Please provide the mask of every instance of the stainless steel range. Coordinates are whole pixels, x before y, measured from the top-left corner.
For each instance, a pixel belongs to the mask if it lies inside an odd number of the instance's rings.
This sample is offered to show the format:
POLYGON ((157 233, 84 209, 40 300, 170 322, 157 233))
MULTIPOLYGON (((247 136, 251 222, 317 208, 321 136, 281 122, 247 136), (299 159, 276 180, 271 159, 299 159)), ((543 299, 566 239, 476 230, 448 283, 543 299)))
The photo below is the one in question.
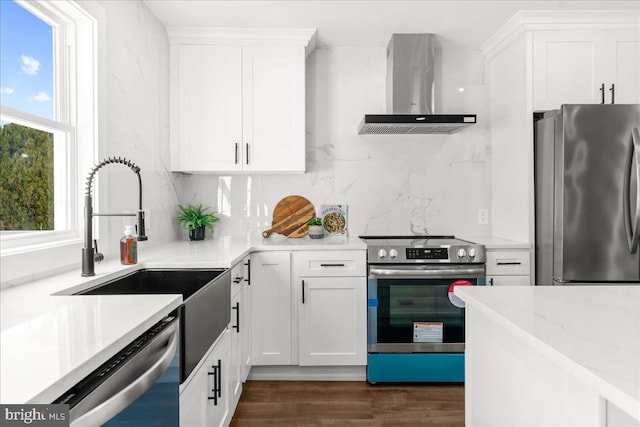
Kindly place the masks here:
POLYGON ((472 286, 485 285, 485 255, 484 246, 450 236, 359 236, 367 243, 368 261, 368 357, 367 378, 369 382, 464 382, 464 303, 453 294, 455 286, 472 286))

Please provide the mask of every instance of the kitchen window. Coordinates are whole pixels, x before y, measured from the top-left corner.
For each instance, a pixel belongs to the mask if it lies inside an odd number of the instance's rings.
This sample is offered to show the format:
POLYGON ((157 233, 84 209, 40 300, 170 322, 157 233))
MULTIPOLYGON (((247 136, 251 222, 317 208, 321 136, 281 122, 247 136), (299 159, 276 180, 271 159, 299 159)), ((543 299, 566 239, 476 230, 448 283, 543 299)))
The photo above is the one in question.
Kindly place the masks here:
MULTIPOLYGON (((57 255, 61 246, 81 247, 83 176, 93 162, 97 138, 97 21, 87 11, 85 6, 71 1, 16 1, 0 1, 0 49, 2 56, 0 75, 0 245, 3 267, 2 281, 13 280, 14 274, 5 275, 4 271, 11 256, 11 265, 23 264, 32 269, 33 259, 15 256, 55 248, 57 255)), ((71 264, 72 259, 61 259, 58 266, 71 264)), ((79 262, 79 248, 74 260, 79 262)), ((39 259, 46 255, 40 253, 39 259)))

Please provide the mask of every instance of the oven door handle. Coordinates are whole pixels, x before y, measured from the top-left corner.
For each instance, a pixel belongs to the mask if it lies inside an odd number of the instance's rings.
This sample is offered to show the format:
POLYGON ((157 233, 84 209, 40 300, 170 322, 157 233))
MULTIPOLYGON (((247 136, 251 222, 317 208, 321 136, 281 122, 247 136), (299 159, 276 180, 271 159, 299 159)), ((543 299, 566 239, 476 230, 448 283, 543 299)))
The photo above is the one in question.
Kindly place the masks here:
POLYGON ((481 267, 466 267, 464 268, 448 268, 426 269, 399 269, 371 268, 369 271, 369 276, 373 278, 459 278, 472 278, 485 275, 485 269, 481 267))

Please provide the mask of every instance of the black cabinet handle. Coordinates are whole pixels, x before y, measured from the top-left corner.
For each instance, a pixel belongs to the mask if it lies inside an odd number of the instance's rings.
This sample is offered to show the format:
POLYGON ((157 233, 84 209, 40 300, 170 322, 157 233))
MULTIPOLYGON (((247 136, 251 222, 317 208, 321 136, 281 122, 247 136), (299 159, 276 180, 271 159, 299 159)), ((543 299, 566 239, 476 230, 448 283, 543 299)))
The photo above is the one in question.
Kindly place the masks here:
POLYGON ((237 283, 236 284, 241 282, 244 278, 243 276, 239 276, 241 277, 236 277, 233 281, 233 283, 237 283))
POLYGON ((246 145, 246 164, 249 165, 249 145, 248 143, 244 144, 246 145))
POLYGON ((250 260, 251 259, 247 260, 247 263, 243 264, 247 266, 247 277, 245 280, 249 286, 251 285, 250 280, 250 275, 251 277, 250 270, 251 272, 250 264, 250 260))
POLYGON ((212 365, 213 372, 208 372, 208 375, 214 377, 214 388, 210 390, 213 392, 213 396, 208 396, 208 400, 213 400, 216 407, 218 403, 218 398, 221 397, 221 359, 219 359, 217 365, 212 365))
POLYGON ((302 280, 302 302, 304 305, 305 301, 305 291, 304 280, 302 280))
POLYGON ((237 166, 239 159, 239 148, 238 143, 235 143, 235 163, 237 166))
POLYGON ((518 261, 507 261, 501 262, 499 261, 495 264, 498 265, 521 265, 522 263, 518 261))
POLYGON ((612 84, 609 90, 611 93, 611 104, 615 104, 615 84, 612 84))
POLYGON ((601 104, 604 104, 605 102, 605 86, 603 82, 599 90, 601 91, 601 104))
POLYGON ((495 279, 491 278, 490 279, 490 286, 494 286, 493 280, 495 279))
POLYGON ((320 266, 323 267, 345 267, 345 264, 343 263, 321 263, 320 266))
POLYGON ((221 388, 222 382, 222 366, 221 359, 219 359, 218 362, 218 387, 217 385, 218 391, 218 397, 221 398, 222 398, 222 386, 221 388))
POLYGON ((241 303, 237 302, 235 307, 232 307, 233 310, 236 310, 236 325, 231 327, 237 329, 237 333, 240 333, 240 326, 239 328, 240 320, 240 309, 239 311, 240 304, 241 303))

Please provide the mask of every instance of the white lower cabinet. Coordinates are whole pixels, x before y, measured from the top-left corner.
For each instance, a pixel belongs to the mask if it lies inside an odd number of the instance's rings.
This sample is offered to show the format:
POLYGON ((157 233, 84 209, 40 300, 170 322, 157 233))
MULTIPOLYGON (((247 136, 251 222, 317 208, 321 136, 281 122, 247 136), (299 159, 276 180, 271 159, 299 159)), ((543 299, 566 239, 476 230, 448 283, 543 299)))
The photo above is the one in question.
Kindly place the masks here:
POLYGON ((230 342, 229 380, 230 384, 230 411, 232 415, 240 399, 242 392, 242 384, 246 381, 251 365, 250 345, 251 335, 249 273, 250 260, 248 256, 232 267, 232 287, 231 314, 229 326, 230 342))
POLYGON ((486 248, 486 281, 488 286, 528 286, 531 284, 530 267, 530 251, 527 249, 502 249, 486 248))
POLYGON ((291 255, 289 251, 275 251, 271 252, 256 252, 251 255, 251 325, 251 352, 253 365, 292 365, 292 347, 291 336, 292 332, 291 279, 291 255))
POLYGON ((328 366, 366 365, 366 314, 367 310, 366 287, 366 254, 364 250, 327 250, 321 251, 300 251, 256 252, 251 255, 251 345, 252 365, 257 366, 273 365, 328 366))
POLYGON ((298 344, 299 366, 355 365, 366 365, 366 277, 306 277, 300 279, 302 295, 298 309, 298 344))
POLYGON ((299 288, 297 301, 298 319, 298 361, 300 366, 366 365, 366 320, 367 310, 366 283, 366 255, 364 251, 302 251, 293 253, 295 284, 299 288))
POLYGON ((250 257, 246 256, 242 262, 244 275, 243 276, 241 300, 240 301, 240 314, 241 324, 240 341, 241 349, 240 353, 241 359, 241 376, 243 383, 247 379, 252 365, 251 342, 252 319, 251 312, 251 284, 250 257))
POLYGON ((225 426, 230 424, 232 413, 230 409, 229 366, 230 352, 229 331, 225 329, 206 356, 204 361, 191 375, 180 394, 180 427, 225 426))

